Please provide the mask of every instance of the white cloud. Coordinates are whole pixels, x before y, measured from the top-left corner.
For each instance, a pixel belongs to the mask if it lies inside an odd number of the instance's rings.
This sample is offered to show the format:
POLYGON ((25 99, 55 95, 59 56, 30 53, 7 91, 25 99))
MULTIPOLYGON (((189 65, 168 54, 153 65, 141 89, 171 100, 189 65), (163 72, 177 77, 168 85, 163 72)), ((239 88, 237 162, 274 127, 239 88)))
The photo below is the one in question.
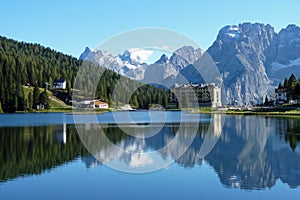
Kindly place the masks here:
POLYGON ((160 47, 158 48, 160 49, 170 51, 171 47, 168 45, 164 45, 160 47))
POLYGON ((133 59, 141 63, 146 62, 148 59, 153 53, 153 51, 152 50, 148 50, 139 48, 131 48, 133 49, 129 49, 129 51, 131 54, 131 59, 133 59))

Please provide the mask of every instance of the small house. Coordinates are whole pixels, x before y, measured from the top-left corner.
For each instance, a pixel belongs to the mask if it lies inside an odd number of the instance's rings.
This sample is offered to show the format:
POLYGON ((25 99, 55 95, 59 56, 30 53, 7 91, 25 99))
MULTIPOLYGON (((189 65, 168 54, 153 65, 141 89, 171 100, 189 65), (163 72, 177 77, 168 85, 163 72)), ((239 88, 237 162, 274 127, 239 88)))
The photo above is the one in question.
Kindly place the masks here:
POLYGON ((64 89, 62 90, 66 89, 66 80, 60 79, 62 80, 56 80, 53 84, 53 89, 64 89))
POLYGON ((288 100, 287 95, 287 89, 285 88, 280 88, 282 89, 276 88, 278 89, 275 89, 276 98, 276 102, 280 104, 282 104, 288 100))
POLYGON ((109 103, 98 100, 94 100, 90 102, 90 107, 93 108, 97 108, 108 109, 108 104, 109 103))
POLYGON ((109 107, 107 102, 105 102, 98 100, 84 100, 86 101, 81 101, 78 107, 81 108, 95 108, 108 109, 109 107))

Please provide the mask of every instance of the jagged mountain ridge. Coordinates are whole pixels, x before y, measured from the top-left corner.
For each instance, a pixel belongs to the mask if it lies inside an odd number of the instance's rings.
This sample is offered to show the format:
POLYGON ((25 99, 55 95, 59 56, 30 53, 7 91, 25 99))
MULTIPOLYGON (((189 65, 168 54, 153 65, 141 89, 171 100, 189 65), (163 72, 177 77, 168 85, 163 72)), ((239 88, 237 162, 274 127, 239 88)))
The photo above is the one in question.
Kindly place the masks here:
MULTIPOLYGON (((290 76, 293 72, 297 77, 300 77, 300 28, 295 25, 289 25, 277 34, 272 26, 259 23, 244 23, 237 25, 229 25, 224 27, 220 30, 216 39, 206 52, 211 56, 222 76, 224 86, 223 101, 226 105, 234 103, 243 104, 252 102, 257 103, 261 102, 264 97, 273 93, 275 86, 286 77, 290 76)), ((174 52, 169 59, 165 54, 153 64, 144 64, 137 62, 124 61, 120 55, 115 57, 107 53, 100 51, 95 51, 89 56, 85 52, 81 55, 80 59, 90 60, 115 71, 130 78, 147 82, 154 78, 155 82, 171 84, 181 80, 177 77, 182 74, 189 82, 200 82, 204 80, 195 73, 193 65, 204 53, 200 49, 184 46, 174 52), (131 67, 128 67, 129 63, 131 67)))
MULTIPOLYGON (((135 70, 138 68, 143 68, 147 66, 147 64, 145 63, 140 62, 140 60, 131 58, 131 52, 128 50, 124 51, 124 53, 117 56, 113 56, 113 55, 105 51, 92 49, 86 47, 85 51, 81 54, 79 59, 82 60, 86 60, 91 61, 95 63, 112 70, 122 75, 127 75, 127 73, 131 70, 135 70)), ((140 78, 136 77, 130 77, 137 80, 140 80, 140 78)))
POLYGON ((132 58, 132 50, 127 50, 122 54, 115 56, 107 52, 100 50, 92 50, 87 47, 81 55, 79 59, 91 61, 102 66, 110 69, 120 74, 136 80, 143 80, 148 77, 157 76, 158 71, 162 75, 160 81, 170 76, 176 76, 180 71, 182 69, 188 65, 194 63, 202 55, 202 51, 199 49, 195 49, 190 46, 183 46, 175 51, 169 59, 164 53, 157 61, 153 63, 144 63, 140 62, 137 58, 132 58), (156 67, 159 65, 161 67, 156 67))

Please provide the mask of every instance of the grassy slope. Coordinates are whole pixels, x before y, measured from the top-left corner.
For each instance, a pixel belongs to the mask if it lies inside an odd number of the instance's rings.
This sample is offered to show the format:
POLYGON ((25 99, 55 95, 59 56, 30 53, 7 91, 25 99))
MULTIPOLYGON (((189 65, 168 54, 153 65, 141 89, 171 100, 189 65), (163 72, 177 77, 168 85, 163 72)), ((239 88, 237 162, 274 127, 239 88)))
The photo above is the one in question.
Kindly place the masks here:
MULTIPOLYGON (((60 110, 60 109, 62 110, 67 109, 72 107, 68 105, 67 105, 62 101, 54 96, 52 92, 50 91, 48 91, 49 96, 50 100, 50 107, 51 107, 50 111, 53 110, 60 110)), ((28 93, 31 92, 33 94, 34 87, 24 87, 26 86, 23 87, 24 91, 25 98, 27 101, 28 95, 28 93)), ((39 88, 40 92, 40 93, 44 91, 44 89, 43 88, 39 88)))

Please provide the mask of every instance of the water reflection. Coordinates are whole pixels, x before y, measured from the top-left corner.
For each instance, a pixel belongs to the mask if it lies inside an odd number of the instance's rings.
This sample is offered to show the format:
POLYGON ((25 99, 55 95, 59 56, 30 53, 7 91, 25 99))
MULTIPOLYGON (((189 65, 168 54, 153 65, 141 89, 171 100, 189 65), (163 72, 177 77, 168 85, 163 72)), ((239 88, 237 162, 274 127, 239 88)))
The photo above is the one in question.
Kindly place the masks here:
POLYGON ((65 125, 53 126, 20 127, 4 127, 0 128, 0 182, 1 182, 21 176, 44 173, 44 171, 52 169, 54 167, 64 164, 73 160, 79 156, 89 155, 84 146, 82 145, 74 127, 64 124, 65 125))
MULTIPOLYGON (((156 127, 151 127, 141 130, 133 126, 129 126, 125 128, 133 130, 131 135, 124 133, 121 128, 113 124, 102 125, 104 135, 97 133, 93 133, 93 124, 85 124, 81 125, 83 129, 90 130, 89 134, 93 134, 101 144, 101 150, 98 145, 94 150, 97 155, 106 162, 116 162, 116 159, 132 168, 139 167, 157 161, 141 154, 129 154, 133 152, 147 152, 162 149, 156 153, 160 160, 173 159, 181 167, 191 168, 206 162, 215 170, 222 184, 226 186, 244 189, 260 189, 273 187, 278 179, 292 187, 300 186, 300 148, 298 144, 300 137, 300 119, 294 118, 274 118, 250 116, 228 116, 222 129, 222 115, 212 115, 212 127, 209 121, 197 124, 197 134, 187 151, 180 157, 176 158, 178 151, 185 145, 184 141, 190 139, 189 131, 195 127, 193 123, 187 123, 183 126, 182 131, 178 132, 179 123, 172 123, 166 124, 159 133, 151 137, 144 138, 140 136, 150 134, 156 127), (127 153, 112 152, 112 145, 116 145, 120 148, 125 149, 127 153), (207 155, 208 148, 204 148, 205 144, 213 142, 217 143, 207 155), (176 146, 170 143, 177 136, 179 141, 176 146), (102 156, 108 151, 111 157, 102 156), (103 140, 104 136, 108 138, 110 142, 103 140), (139 133, 139 137, 133 136, 139 133)), ((74 125, 63 124, 62 125, 27 127, 6 127, 0 128, 0 182, 18 177, 35 174, 39 174, 79 158, 89 168, 100 166, 101 162, 97 160, 87 152, 78 136, 74 125)))
POLYGON ((221 138, 211 153, 207 156, 207 161, 217 172, 222 183, 230 187, 239 187, 245 189, 260 189, 274 186, 278 179, 292 187, 300 186, 300 149, 293 145, 294 141, 290 140, 290 133, 298 142, 300 130, 299 125, 299 119, 269 118, 248 116, 250 117, 241 117, 227 117, 221 138))

